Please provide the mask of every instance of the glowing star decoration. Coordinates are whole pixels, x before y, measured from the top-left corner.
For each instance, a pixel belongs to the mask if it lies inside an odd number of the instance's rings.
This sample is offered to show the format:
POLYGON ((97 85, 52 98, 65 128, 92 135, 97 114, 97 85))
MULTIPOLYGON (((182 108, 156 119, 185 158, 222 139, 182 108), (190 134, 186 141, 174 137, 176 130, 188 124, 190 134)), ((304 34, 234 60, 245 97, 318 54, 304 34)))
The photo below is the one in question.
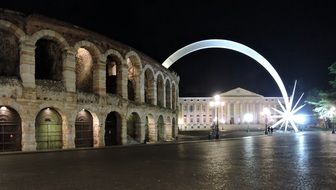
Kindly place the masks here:
MULTIPOLYGON (((264 57, 254 50, 242 44, 232 41, 228 40, 216 39, 211 39, 209 40, 204 40, 193 43, 186 46, 178 50, 167 58, 162 65, 167 68, 168 68, 179 59, 188 54, 199 50, 211 48, 220 48, 227 49, 239 52, 246 55, 250 57, 256 61, 262 66, 266 69, 273 78, 278 86, 283 97, 285 105, 285 107, 281 104, 280 104, 283 109, 283 114, 281 114, 282 119, 281 119, 276 123, 279 123, 279 121, 284 119, 287 122, 286 127, 288 126, 288 121, 292 125, 296 132, 297 130, 296 126, 292 119, 288 119, 294 116, 291 114, 293 113, 292 104, 292 100, 294 93, 294 91, 290 101, 288 95, 282 80, 277 72, 273 67, 264 57)), ((298 107, 301 109, 303 106, 298 107)), ((274 127, 277 125, 273 125, 274 127)))
POLYGON ((270 127, 273 128, 274 128, 280 125, 281 125, 280 128, 281 130, 285 125, 285 131, 287 131, 287 128, 289 124, 292 126, 296 133, 298 130, 296 123, 299 123, 300 125, 301 120, 298 120, 298 116, 300 115, 295 115, 297 112, 305 106, 305 104, 301 105, 302 106, 297 107, 300 101, 304 94, 305 93, 303 93, 295 104, 294 107, 293 105, 292 107, 294 98, 296 85, 296 80, 295 82, 292 95, 291 96, 289 102, 290 109, 286 109, 279 100, 278 100, 281 110, 280 110, 273 108, 272 109, 280 115, 274 116, 272 117, 274 118, 281 119, 275 123, 270 127))

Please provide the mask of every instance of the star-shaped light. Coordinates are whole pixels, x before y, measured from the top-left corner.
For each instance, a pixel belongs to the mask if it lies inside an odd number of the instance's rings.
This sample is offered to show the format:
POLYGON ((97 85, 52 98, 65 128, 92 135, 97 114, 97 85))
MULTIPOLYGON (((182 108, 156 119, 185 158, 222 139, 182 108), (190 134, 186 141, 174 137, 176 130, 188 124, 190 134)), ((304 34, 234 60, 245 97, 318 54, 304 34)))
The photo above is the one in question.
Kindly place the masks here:
MULTIPOLYGON (((274 128, 280 125, 280 129, 284 127, 285 125, 285 131, 287 131, 287 127, 290 125, 295 131, 296 133, 298 130, 296 123, 297 123, 296 118, 297 115, 295 115, 297 112, 305 106, 305 104, 301 105, 302 106, 297 107, 300 101, 304 94, 305 93, 303 93, 295 104, 296 105, 292 106, 293 104, 294 97, 296 85, 296 80, 295 82, 292 95, 291 96, 289 99, 289 103, 284 105, 278 100, 281 110, 275 109, 277 108, 271 108, 280 115, 273 116, 273 118, 279 119, 280 117, 280 120, 275 123, 270 127, 273 128, 274 128)), ((284 100, 285 102, 287 101, 285 100, 284 100)))

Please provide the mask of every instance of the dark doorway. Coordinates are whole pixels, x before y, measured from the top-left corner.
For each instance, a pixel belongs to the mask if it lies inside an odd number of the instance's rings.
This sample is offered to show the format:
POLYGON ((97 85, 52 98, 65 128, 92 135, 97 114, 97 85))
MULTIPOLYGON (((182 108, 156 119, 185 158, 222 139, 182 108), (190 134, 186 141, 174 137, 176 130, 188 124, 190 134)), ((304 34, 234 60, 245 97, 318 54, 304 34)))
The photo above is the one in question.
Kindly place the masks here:
POLYGON ((117 59, 113 56, 109 55, 107 58, 106 65, 106 92, 112 94, 116 94, 117 92, 117 78, 120 76, 117 76, 118 70, 120 68, 118 68, 120 64, 117 59))
POLYGON ((128 144, 136 144, 141 142, 140 136, 141 126, 141 122, 139 114, 135 112, 134 112, 128 117, 127 124, 127 134, 128 144))
POLYGON ((135 99, 135 92, 133 82, 130 80, 128 80, 128 85, 127 83, 128 91, 128 99, 132 101, 136 100, 135 99))
POLYGON ((2 106, 0 106, 0 152, 11 151, 20 151, 21 149, 21 120, 19 115, 15 110, 8 107, 2 106))
POLYGON ((121 144, 121 136, 121 119, 120 115, 116 112, 113 112, 109 113, 105 121, 105 146, 109 146, 121 144))
POLYGON ((160 141, 164 141, 164 123, 163 116, 160 115, 157 122, 157 140, 160 141))
POLYGON ((78 113, 75 124, 76 135, 75 138, 75 144, 76 148, 85 147, 93 147, 93 119, 91 114, 87 110, 83 110, 78 113))
POLYGON ((35 55, 35 79, 41 79, 57 81, 61 81, 62 79, 63 64, 62 63, 62 50, 57 43, 51 40, 45 39, 41 39, 36 42, 35 55))

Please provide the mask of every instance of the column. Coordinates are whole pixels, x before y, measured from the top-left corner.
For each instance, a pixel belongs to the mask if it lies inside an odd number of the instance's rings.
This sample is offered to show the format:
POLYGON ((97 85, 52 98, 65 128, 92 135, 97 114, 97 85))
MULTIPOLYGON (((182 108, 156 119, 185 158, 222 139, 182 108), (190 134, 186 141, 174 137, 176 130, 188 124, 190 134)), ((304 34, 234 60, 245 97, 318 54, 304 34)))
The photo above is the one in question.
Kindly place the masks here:
POLYGON ((104 62, 104 61, 99 59, 94 67, 93 76, 93 91, 101 96, 105 96, 106 94, 106 66, 104 62))
POLYGON ((233 104, 233 110, 234 124, 237 124, 237 104, 235 101, 233 104))
POLYGON ((171 140, 172 138, 172 126, 171 122, 167 121, 164 123, 164 140, 171 140))
POLYGON ((166 85, 164 81, 163 83, 163 107, 167 108, 166 103, 166 85))
POLYGON ((244 118, 243 119, 244 115, 243 107, 244 103, 242 101, 240 104, 240 125, 242 123, 244 118))
POLYGON ((76 134, 74 123, 75 123, 74 119, 73 121, 68 121, 70 120, 66 121, 66 124, 63 124, 62 127, 63 141, 63 145, 62 149, 66 149, 75 148, 75 132, 76 134))
POLYGON ((122 145, 126 145, 127 143, 127 116, 125 115, 124 114, 121 118, 121 141, 122 145))
POLYGON ((141 87, 141 82, 140 78, 141 78, 139 73, 138 72, 136 77, 135 75, 135 85, 134 89, 135 93, 135 102, 139 103, 143 102, 144 98, 141 94, 141 90, 142 86, 141 87))
POLYGON ((35 88, 35 44, 29 41, 22 41, 20 45, 20 76, 22 80, 22 83, 23 87, 28 88, 35 88))
MULTIPOLYGON (((153 104, 153 105, 157 105, 157 87, 156 83, 157 85, 156 81, 157 82, 154 78, 153 81, 154 79, 154 83, 152 87, 153 89, 152 88, 153 92, 152 90, 153 94, 152 92, 153 96, 153 100, 152 98, 153 104)), ((182 107, 181 112, 183 109, 182 107)))
POLYGON ((22 151, 35 151, 36 149, 35 129, 35 117, 29 117, 29 114, 26 115, 28 116, 22 115, 21 114, 22 122, 22 138, 21 142, 22 146, 22 151))
POLYGON ((231 115, 230 111, 231 107, 230 109, 231 105, 231 104, 232 103, 228 102, 227 107, 227 120, 229 125, 230 123, 231 115))
POLYGON ((137 125, 136 128, 137 129, 139 130, 137 131, 141 134, 138 135, 138 139, 135 140, 137 140, 141 143, 143 143, 145 139, 146 131, 146 125, 145 127, 146 123, 144 122, 139 122, 135 124, 137 125))
POLYGON ((75 56, 76 54, 74 50, 67 50, 64 54, 63 59, 64 57, 63 64, 63 79, 65 86, 66 90, 69 92, 76 92, 76 75, 75 71, 76 65, 76 60, 75 56))
POLYGON ((116 67, 119 68, 117 72, 117 94, 121 96, 122 98, 127 99, 128 97, 127 87, 128 79, 128 69, 127 65, 123 64, 121 64, 116 67))

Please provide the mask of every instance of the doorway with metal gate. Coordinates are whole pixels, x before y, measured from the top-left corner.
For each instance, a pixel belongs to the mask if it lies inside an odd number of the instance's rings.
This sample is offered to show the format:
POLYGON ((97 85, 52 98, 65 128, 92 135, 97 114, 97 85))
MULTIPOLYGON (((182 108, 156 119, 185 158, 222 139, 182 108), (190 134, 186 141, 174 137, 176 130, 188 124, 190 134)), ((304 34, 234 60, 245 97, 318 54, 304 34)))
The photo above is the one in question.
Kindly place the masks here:
POLYGON ((76 148, 85 147, 93 147, 93 118, 90 112, 86 110, 82 109, 77 115, 75 123, 75 132, 76 130, 75 139, 75 144, 76 148))
POLYGON ((15 151, 20 151, 22 146, 21 145, 21 138, 22 134, 21 125, 21 119, 18 113, 13 109, 9 107, 5 106, 0 106, 0 152, 15 151))
POLYGON ((106 120, 105 121, 105 133, 104 138, 105 142, 105 146, 109 146, 122 144, 121 141, 121 117, 119 113, 115 112, 110 112, 107 116, 106 120))
POLYGON ((46 150, 61 149, 62 147, 62 119, 60 115, 57 111, 52 108, 46 108, 42 110, 41 110, 37 116, 36 119, 35 123, 36 127, 35 132, 37 146, 36 150, 46 150))

